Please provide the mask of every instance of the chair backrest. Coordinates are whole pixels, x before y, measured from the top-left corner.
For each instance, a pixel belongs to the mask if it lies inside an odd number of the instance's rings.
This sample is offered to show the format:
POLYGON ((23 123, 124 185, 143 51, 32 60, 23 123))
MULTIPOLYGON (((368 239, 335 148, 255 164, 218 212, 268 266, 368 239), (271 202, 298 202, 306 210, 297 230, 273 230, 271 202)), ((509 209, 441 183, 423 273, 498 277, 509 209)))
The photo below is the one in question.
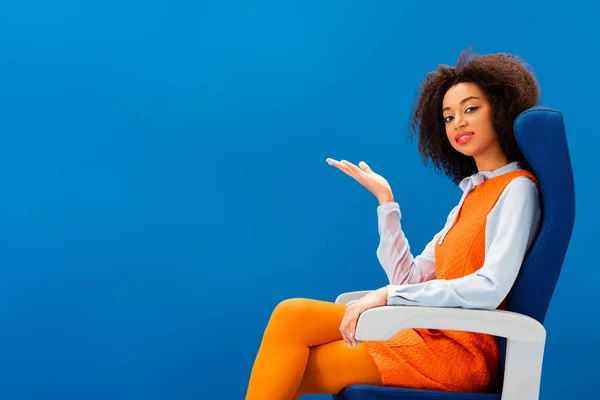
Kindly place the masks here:
MULTIPOLYGON (((532 317, 543 324, 550 301, 560 273, 573 230, 575 214, 575 199, 573 174, 562 114, 554 109, 546 107, 535 107, 521 113, 514 122, 514 131, 517 143, 540 183, 543 218, 540 230, 524 261, 517 279, 506 300, 505 309, 532 317)), ((501 342, 501 359, 504 368, 505 348, 506 343, 503 338, 501 342)))

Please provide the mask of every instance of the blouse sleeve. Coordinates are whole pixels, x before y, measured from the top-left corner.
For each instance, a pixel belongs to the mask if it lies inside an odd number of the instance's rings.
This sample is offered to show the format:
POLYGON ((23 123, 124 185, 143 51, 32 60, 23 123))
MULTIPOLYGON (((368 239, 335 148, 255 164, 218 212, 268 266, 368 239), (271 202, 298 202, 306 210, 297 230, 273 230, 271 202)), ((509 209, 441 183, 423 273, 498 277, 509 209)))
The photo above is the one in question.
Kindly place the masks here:
POLYGON ((391 202, 380 205, 377 210, 378 214, 378 226, 380 241, 377 251, 377 257, 387 276, 390 284, 413 284, 427 281, 435 278, 435 257, 434 252, 436 242, 444 230, 452 223, 454 215, 458 212, 459 206, 455 207, 449 214, 444 229, 436 234, 432 240, 427 244, 423 252, 415 257, 411 253, 408 241, 402 230, 401 223, 401 211, 397 202, 391 202))
POLYGON ((525 256, 533 241, 541 223, 541 211, 537 186, 532 180, 526 177, 520 177, 515 179, 506 187, 493 209, 488 215, 486 223, 486 254, 484 264, 480 269, 473 273, 457 279, 447 280, 435 280, 414 284, 388 284, 388 305, 403 305, 494 309, 500 305, 513 285, 525 256))

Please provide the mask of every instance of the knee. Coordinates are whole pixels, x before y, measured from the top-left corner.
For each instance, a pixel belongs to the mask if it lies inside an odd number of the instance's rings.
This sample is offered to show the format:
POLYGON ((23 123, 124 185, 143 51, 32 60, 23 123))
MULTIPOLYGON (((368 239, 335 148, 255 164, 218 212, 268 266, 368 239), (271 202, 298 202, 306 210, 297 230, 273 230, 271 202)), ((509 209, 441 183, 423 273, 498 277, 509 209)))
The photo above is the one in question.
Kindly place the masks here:
POLYGON ((299 322, 305 321, 310 305, 311 300, 302 298, 292 298, 281 301, 274 309, 271 316, 271 323, 276 322, 287 324, 295 324, 299 322))

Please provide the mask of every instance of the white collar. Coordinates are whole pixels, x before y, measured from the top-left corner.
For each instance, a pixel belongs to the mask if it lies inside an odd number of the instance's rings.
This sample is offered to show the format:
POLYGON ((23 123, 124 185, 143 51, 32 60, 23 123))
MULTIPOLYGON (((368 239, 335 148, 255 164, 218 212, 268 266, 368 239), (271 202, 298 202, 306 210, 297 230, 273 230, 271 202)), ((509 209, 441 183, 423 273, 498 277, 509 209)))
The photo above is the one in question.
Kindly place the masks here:
POLYGON ((492 171, 482 171, 465 178, 460 182, 459 186, 463 192, 469 191, 476 186, 484 182, 485 180, 511 172, 518 170, 523 169, 521 163, 518 161, 514 161, 504 166, 492 171))

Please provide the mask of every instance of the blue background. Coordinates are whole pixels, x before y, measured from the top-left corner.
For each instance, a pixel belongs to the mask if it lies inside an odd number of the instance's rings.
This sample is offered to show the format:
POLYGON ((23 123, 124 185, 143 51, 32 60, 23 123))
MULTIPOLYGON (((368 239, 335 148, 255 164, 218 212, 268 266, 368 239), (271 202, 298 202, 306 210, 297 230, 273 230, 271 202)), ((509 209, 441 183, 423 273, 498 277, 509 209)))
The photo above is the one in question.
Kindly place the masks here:
POLYGON ((324 162, 326 157, 366 162, 389 180, 404 213, 403 223, 414 252, 420 252, 461 197, 459 189, 420 160, 416 144, 405 141, 414 92, 426 73, 441 63, 454 64, 459 52, 473 43, 478 53, 511 52, 524 58, 534 67, 542 87, 543 103, 564 112, 576 181, 577 219, 572 241, 546 320, 548 335, 541 394, 547 400, 595 391, 599 351, 597 344, 598 263, 593 252, 597 237, 598 90, 597 69, 600 6, 595 1, 486 3, 433 1, 325 2, 204 2, 97 1, 5 2, 0 6, 0 253, 0 398, 5 399, 243 399, 253 360, 272 308, 282 299, 300 296, 332 301, 340 292, 384 286, 386 281, 375 255, 377 244, 376 199, 363 187, 324 162))

